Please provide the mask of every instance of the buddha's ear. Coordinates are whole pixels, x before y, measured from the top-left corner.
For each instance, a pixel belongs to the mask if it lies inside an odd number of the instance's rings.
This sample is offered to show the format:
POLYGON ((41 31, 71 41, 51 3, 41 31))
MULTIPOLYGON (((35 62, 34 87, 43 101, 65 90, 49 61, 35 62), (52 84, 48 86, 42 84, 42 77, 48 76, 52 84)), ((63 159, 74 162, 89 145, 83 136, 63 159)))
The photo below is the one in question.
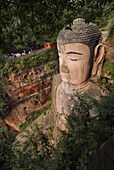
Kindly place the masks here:
POLYGON ((103 60, 104 59, 105 47, 103 44, 98 44, 95 48, 94 54, 94 58, 92 72, 92 76, 96 76, 100 77, 101 72, 102 68, 103 60))

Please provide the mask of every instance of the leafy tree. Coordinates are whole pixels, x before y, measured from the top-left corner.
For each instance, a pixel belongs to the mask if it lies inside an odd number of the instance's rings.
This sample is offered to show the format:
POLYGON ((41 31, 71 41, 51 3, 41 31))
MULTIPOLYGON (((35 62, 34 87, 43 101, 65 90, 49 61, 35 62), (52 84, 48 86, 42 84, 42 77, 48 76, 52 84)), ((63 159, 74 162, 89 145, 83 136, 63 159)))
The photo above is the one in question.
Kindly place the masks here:
POLYGON ((5 63, 6 62, 5 59, 4 55, 1 53, 0 54, 0 70, 1 68, 0 75, 0 116, 4 117, 3 116, 3 115, 6 116, 3 114, 7 113, 9 108, 8 107, 7 103, 9 98, 7 93, 5 92, 5 88, 8 83, 6 79, 3 75, 2 69, 3 71, 5 63))
POLYGON ((68 118, 68 126, 69 132, 61 132, 62 136, 55 149, 50 145, 48 140, 46 136, 41 132, 37 126, 33 127, 32 132, 26 132, 26 136, 27 140, 25 144, 20 146, 20 143, 11 144, 11 140, 8 144, 8 140, 4 141, 5 142, 1 141, 0 146, 0 153, 1 165, 2 169, 22 170, 26 169, 35 170, 39 169, 44 170, 48 169, 51 170, 59 170, 57 169, 66 170, 75 169, 90 155, 92 151, 97 150, 103 142, 109 138, 114 132, 114 118, 113 114, 114 110, 113 106, 114 94, 114 89, 112 85, 112 93, 107 96, 102 98, 100 102, 92 101, 92 104, 85 100, 83 96, 79 96, 75 103, 75 105, 71 112, 70 116, 68 118), (93 107, 93 103, 98 109, 99 113, 100 114, 93 118, 90 117, 90 111, 93 107), (75 113, 78 111, 79 114, 76 117, 75 113), (21 150, 24 145, 23 151, 21 150))
POLYGON ((25 148, 23 152, 21 151, 23 146, 20 145, 18 141, 17 141, 13 147, 14 152, 14 156, 12 162, 13 163, 12 170, 22 170, 26 169, 33 170, 41 169, 42 170, 47 169, 47 162, 50 156, 50 151, 52 150, 50 146, 47 138, 39 129, 37 125, 32 130, 32 132, 26 131, 27 134, 25 136, 23 136, 28 138, 29 135, 29 139, 25 144, 25 148))
POLYGON ((26 149, 23 153, 17 150, 15 157, 13 166, 14 170, 27 168, 30 169, 40 169, 59 170, 57 169, 65 170, 76 169, 92 152, 93 151, 98 149, 104 141, 106 141, 114 132, 114 124, 113 107, 113 103, 114 93, 113 91, 110 95, 102 99, 99 103, 95 101, 90 102, 86 101, 85 100, 83 96, 79 96, 75 103, 75 105, 71 112, 71 113, 67 120, 68 120, 68 132, 65 132, 61 131, 62 135, 60 140, 57 145, 55 149, 49 144, 47 138, 41 133, 37 127, 33 130, 32 128, 32 135, 28 132, 29 139, 27 142, 26 149), (90 111, 93 107, 93 105, 97 107, 100 114, 93 118, 90 117, 90 111), (75 113, 77 112, 79 113, 76 117, 75 113), (110 107, 110 111, 109 113, 109 109, 110 107), (109 103, 110 100, 110 105, 109 103))
POLYGON ((107 22, 107 19, 113 9, 113 1, 111 0, 98 0, 94 1, 88 0, 70 0, 72 1, 66 0, 63 1, 59 0, 54 1, 52 0, 44 0, 40 1, 34 0, 29 0, 25 1, 19 0, 7 0, 5 1, 1 0, 0 3, 0 11, 1 19, 0 17, 1 26, 0 31, 1 35, 0 39, 3 48, 7 50, 24 48, 35 44, 43 44, 44 42, 49 41, 54 42, 60 29, 64 27, 66 25, 70 23, 77 17, 84 17, 88 22, 91 21, 95 21, 95 19, 97 23, 107 22))
MULTIPOLYGON (((15 135, 15 134, 11 135, 10 136, 10 137, 5 138, 1 140, 0 140, 0 166, 1 170, 11 170, 12 168, 12 163, 13 153, 12 146, 11 148, 13 141, 14 143, 15 135)), ((0 132, 0 139, 1 139, 1 136, 3 132, 4 131, 0 132)))
POLYGON ((69 117, 68 118, 69 131, 67 132, 63 132, 63 135, 60 141, 57 145, 57 149, 53 152, 51 162, 49 159, 49 169, 53 170, 64 169, 75 169, 90 155, 92 151, 97 150, 103 142, 107 140, 113 133, 114 135, 114 110, 113 106, 114 94, 114 89, 112 85, 112 93, 111 93, 107 96, 102 98, 100 102, 97 102, 93 100, 93 102, 91 103, 86 102, 84 98, 79 96, 78 101, 79 102, 76 101, 75 105, 69 117), (90 109, 93 108, 93 104, 95 108, 96 107, 99 113, 100 114, 93 118, 90 117, 90 109), (77 116, 76 117, 75 112, 79 112, 77 116))

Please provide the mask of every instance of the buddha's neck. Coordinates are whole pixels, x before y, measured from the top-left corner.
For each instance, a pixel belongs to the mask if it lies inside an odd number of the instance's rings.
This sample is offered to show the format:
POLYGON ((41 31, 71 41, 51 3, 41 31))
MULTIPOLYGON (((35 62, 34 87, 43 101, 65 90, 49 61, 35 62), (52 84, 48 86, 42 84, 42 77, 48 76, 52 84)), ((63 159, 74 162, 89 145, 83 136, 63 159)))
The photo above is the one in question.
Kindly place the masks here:
POLYGON ((84 93, 87 89, 88 91, 89 85, 90 87, 91 82, 92 81, 88 80, 87 81, 81 84, 77 85, 69 84, 65 82, 62 81, 62 85, 61 83, 63 91, 67 94, 69 94, 73 95, 79 93, 84 93))

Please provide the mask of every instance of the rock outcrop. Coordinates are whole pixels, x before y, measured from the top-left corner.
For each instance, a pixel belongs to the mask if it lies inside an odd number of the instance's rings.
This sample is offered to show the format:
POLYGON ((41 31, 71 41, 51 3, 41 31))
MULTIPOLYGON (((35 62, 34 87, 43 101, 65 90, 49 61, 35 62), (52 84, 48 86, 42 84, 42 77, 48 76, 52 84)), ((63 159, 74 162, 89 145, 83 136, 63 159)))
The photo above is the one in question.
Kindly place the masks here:
POLYGON ((92 153, 91 156, 88 157, 88 158, 81 167, 78 168, 78 170, 114 170, 114 134, 113 136, 102 144, 98 151, 92 153))
POLYGON ((22 124, 31 116, 37 111, 46 106, 49 102, 51 98, 52 83, 53 75, 57 73, 58 69, 58 65, 56 62, 52 62, 51 65, 54 65, 54 69, 48 69, 46 66, 42 65, 41 66, 37 68, 33 68, 17 74, 13 74, 9 76, 9 80, 11 88, 12 89, 8 90, 8 94, 10 98, 9 103, 8 103, 11 109, 9 115, 5 118, 5 122, 10 126, 14 128, 17 131, 19 131, 19 126, 22 124))

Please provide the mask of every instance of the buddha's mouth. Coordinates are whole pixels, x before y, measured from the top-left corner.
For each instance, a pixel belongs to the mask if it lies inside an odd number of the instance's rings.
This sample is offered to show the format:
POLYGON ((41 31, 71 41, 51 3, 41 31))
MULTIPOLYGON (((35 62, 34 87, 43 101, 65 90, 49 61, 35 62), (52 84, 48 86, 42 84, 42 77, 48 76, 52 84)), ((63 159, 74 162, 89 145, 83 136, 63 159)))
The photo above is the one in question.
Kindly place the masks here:
POLYGON ((63 81, 62 83, 62 87, 63 91, 67 94, 73 94, 82 93, 88 89, 91 83, 91 82, 92 81, 89 80, 85 81, 86 82, 79 84, 77 84, 73 85, 75 84, 70 84, 67 82, 63 81))

